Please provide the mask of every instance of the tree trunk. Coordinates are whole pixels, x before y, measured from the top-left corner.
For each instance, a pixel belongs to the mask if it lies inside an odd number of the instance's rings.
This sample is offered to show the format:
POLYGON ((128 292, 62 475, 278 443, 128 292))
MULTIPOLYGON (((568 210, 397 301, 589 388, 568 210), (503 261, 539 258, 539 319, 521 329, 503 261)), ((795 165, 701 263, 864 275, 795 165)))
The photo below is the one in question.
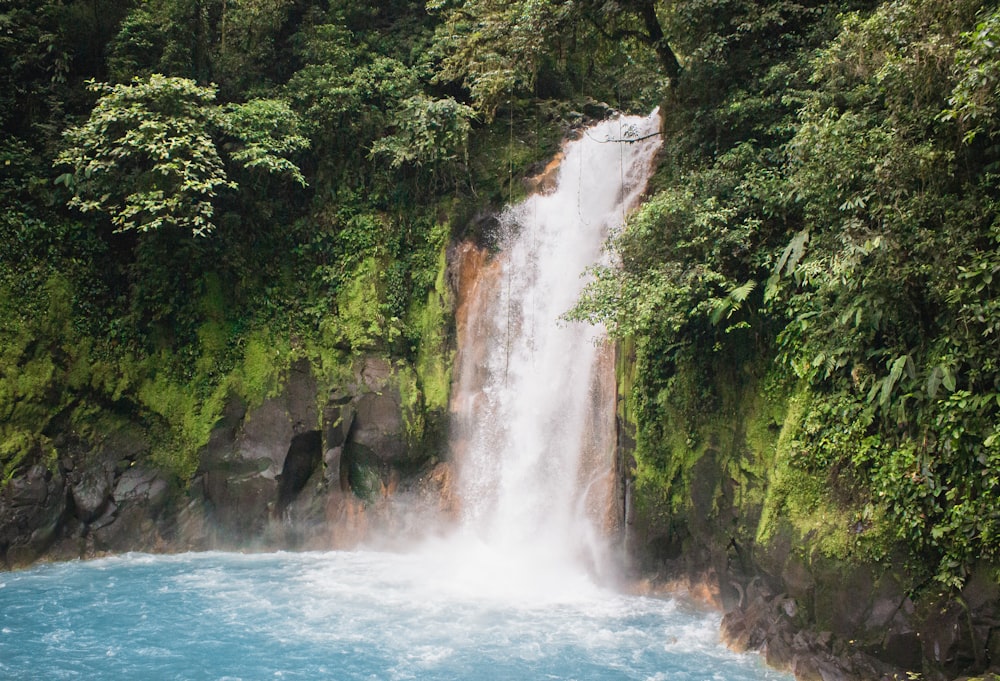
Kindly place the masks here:
POLYGON ((654 0, 643 0, 637 3, 637 11, 642 20, 651 45, 657 53, 671 84, 675 84, 681 72, 681 66, 676 56, 665 37, 655 9, 654 0))

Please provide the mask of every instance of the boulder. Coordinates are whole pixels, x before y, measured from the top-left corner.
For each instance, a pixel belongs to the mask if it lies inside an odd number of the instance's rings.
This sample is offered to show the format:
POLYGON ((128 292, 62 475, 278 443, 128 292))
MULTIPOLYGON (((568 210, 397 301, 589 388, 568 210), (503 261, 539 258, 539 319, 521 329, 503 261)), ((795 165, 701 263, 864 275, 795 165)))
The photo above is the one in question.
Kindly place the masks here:
MULTIPOLYGON (((302 470, 302 459, 296 455, 292 482, 281 485, 289 452, 298 452, 301 448, 293 444, 298 437, 315 430, 319 417, 316 401, 317 385, 307 362, 297 362, 290 370, 280 393, 266 400, 258 407, 249 410, 239 400, 231 399, 200 457, 199 473, 193 485, 205 505, 207 522, 186 522, 182 526, 211 536, 182 536, 182 542, 227 547, 243 546, 261 536, 270 519, 281 512, 312 472, 302 470)), ((321 449, 318 445, 306 459, 317 463, 321 457, 321 449)))
POLYGON ((325 386, 326 400, 307 360, 291 365, 279 391, 258 405, 248 405, 236 397, 229 399, 199 456, 199 467, 184 491, 144 462, 150 447, 147 427, 109 412, 101 414, 100 428, 74 428, 70 412, 54 421, 48 434, 58 454, 58 467, 51 471, 39 465, 14 478, 0 493, 0 557, 10 565, 25 565, 48 552, 60 559, 88 556, 110 551, 264 547, 273 548, 299 547, 324 548, 360 540, 371 528, 392 526, 394 513, 410 513, 405 507, 414 498, 425 508, 454 513, 455 500, 440 501, 435 495, 450 495, 450 472, 445 468, 430 470, 436 460, 411 448, 397 369, 385 358, 369 357, 359 360, 350 375, 336 386, 325 386), (331 532, 329 523, 339 518, 350 526, 347 532, 331 532), (395 497, 408 498, 394 509, 395 497))
POLYGON ((169 498, 170 488, 170 483, 154 469, 139 465, 128 468, 118 479, 113 492, 113 501, 120 506, 129 505, 137 505, 152 511, 156 510, 169 498))
POLYGON ((28 565, 44 554, 57 538, 67 507, 66 495, 63 477, 58 471, 50 471, 40 463, 29 468, 25 475, 12 479, 8 485, 0 491, 0 555, 10 568, 28 565))
POLYGON ((82 523, 90 523, 102 515, 111 500, 112 485, 114 470, 107 463, 103 462, 95 466, 84 468, 79 475, 78 480, 70 489, 70 496, 73 503, 73 513, 82 523))
POLYGON ((403 459, 407 453, 405 433, 400 404, 401 399, 397 388, 386 388, 380 393, 368 393, 358 398, 355 404, 356 413, 348 444, 368 450, 379 460, 385 462, 397 462, 403 459))

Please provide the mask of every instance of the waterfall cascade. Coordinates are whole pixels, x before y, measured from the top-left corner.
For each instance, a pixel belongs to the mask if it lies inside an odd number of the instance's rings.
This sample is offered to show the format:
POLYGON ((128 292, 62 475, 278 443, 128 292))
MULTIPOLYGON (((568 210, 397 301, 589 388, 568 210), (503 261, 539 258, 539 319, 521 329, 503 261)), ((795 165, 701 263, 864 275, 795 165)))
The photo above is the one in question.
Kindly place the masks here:
POLYGON ((655 112, 648 117, 625 116, 601 122, 565 146, 554 189, 507 208, 500 218, 500 254, 481 269, 459 303, 459 353, 452 402, 452 457, 458 467, 463 533, 503 559, 497 576, 543 578, 547 570, 556 582, 568 567, 587 566, 600 572, 606 564, 607 541, 620 527, 615 479, 615 385, 612 352, 601 328, 562 321, 560 317, 574 305, 586 281, 585 270, 600 261, 607 236, 621 225, 645 188, 659 144, 659 115, 655 112))

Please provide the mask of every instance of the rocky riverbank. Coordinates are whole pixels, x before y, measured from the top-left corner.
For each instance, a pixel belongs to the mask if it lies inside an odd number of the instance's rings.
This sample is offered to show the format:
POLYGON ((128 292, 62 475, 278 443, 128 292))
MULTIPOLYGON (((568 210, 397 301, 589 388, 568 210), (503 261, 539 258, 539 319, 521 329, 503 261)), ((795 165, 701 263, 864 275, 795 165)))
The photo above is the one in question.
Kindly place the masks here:
MULTIPOLYGON (((660 515, 628 485, 627 546, 638 576, 651 584, 683 589, 723 611, 722 638, 732 649, 760 652, 770 666, 793 673, 801 681, 872 681, 914 679, 933 681, 976 678, 1000 671, 1000 590, 994 565, 981 564, 956 594, 929 578, 919 580, 904 547, 879 562, 825 555, 817 534, 802 537, 787 520, 765 541, 757 541, 756 530, 761 518, 760 507, 747 504, 726 460, 734 454, 716 446, 707 448, 688 473, 689 496, 683 511, 669 516, 660 515)), ((748 461, 753 452, 744 440, 733 446, 748 461)), ((632 446, 627 422, 621 425, 625 449, 632 446)), ((762 478, 757 485, 774 484, 762 478)))

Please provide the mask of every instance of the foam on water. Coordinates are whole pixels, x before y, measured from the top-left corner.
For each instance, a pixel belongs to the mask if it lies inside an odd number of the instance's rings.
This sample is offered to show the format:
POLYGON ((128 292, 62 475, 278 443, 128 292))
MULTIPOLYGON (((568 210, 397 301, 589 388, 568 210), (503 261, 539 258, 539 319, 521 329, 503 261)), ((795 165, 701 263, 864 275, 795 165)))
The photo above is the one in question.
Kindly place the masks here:
POLYGON ((446 588, 446 561, 437 553, 402 554, 358 552, 247 555, 215 553, 152 557, 136 555, 42 567, 12 574, 0 596, 0 679, 136 678, 177 679, 492 679, 496 680, 567 679, 671 679, 743 681, 787 678, 764 669, 758 656, 733 655, 717 642, 718 615, 674 600, 626 596, 592 586, 560 601, 523 599, 512 602, 465 586, 446 588))

